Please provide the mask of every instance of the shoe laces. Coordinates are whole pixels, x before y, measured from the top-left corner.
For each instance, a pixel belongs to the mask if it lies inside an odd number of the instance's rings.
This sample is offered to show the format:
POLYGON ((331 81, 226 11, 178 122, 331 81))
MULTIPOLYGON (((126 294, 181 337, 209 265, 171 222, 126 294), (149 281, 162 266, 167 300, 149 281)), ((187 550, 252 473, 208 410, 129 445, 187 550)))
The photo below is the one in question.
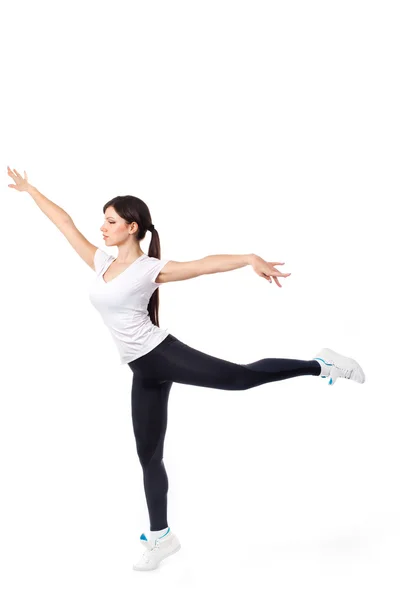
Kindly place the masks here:
MULTIPOLYGON (((339 371, 344 375, 341 375, 345 378, 350 379, 353 371, 353 369, 349 369, 339 368, 339 371)), ((336 368, 338 368, 337 366, 336 368)))
POLYGON ((159 549, 160 547, 160 540, 158 539, 156 539, 154 545, 151 547, 150 552, 151 553, 159 549))
POLYGON ((155 543, 150 549, 146 549, 142 556, 142 561, 146 562, 147 563, 150 561, 151 557, 155 550, 159 549, 159 545, 158 538, 155 542, 155 543))

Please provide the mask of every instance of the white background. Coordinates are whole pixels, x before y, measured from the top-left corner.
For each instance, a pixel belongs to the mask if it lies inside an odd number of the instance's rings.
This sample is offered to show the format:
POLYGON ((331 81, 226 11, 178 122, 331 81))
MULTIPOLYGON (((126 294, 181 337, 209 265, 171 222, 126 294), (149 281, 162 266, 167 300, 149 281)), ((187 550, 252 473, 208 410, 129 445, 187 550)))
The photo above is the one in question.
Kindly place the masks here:
MULTIPOLYGON (((1 478, 0 595, 8 600, 39 595, 41 599, 131 598, 141 593, 176 598, 250 594, 273 599, 399 598, 400 535, 398 338, 399 262, 397 207, 399 199, 399 21, 396 2, 317 1, 203 2, 13 2, 2 10, 1 223, 1 405, 0 426, 1 478), (65 209, 88 240, 117 256, 117 247, 106 249, 100 233, 104 204, 115 195, 132 194, 146 201, 161 238, 162 257, 183 262, 214 254, 257 254, 268 261, 285 262, 280 271, 293 273, 278 287, 257 276, 251 266, 160 286, 160 325, 187 344, 212 355, 242 364, 269 357, 311 359, 324 346, 356 359, 366 372, 366 384, 340 379, 331 387, 321 377, 299 377, 236 392, 172 384, 164 458, 169 480, 168 519, 183 548, 150 574, 131 571, 143 550, 138 537, 149 528, 140 464, 136 452, 130 413, 131 370, 120 365, 116 347, 87 295, 95 275, 28 195, 8 187, 7 165, 28 174, 29 182, 65 209)), ((150 234, 141 245, 147 253, 150 234)))

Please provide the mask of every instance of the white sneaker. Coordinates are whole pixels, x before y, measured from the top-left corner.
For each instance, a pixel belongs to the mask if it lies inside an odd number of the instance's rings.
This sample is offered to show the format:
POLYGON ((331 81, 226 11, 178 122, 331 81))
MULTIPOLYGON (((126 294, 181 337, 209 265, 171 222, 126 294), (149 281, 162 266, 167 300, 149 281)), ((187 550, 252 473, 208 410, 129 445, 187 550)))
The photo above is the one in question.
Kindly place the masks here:
POLYGON ((338 377, 343 377, 361 383, 365 383, 365 375, 360 365, 353 359, 337 353, 328 348, 324 348, 312 359, 320 361, 321 367, 321 377, 329 377, 328 384, 333 385, 338 377))
POLYGON ((141 557, 133 566, 133 570, 151 570, 156 569, 162 560, 178 551, 181 547, 180 543, 176 535, 170 531, 167 534, 155 540, 154 545, 148 540, 144 540, 141 536, 141 542, 147 544, 147 548, 141 557))

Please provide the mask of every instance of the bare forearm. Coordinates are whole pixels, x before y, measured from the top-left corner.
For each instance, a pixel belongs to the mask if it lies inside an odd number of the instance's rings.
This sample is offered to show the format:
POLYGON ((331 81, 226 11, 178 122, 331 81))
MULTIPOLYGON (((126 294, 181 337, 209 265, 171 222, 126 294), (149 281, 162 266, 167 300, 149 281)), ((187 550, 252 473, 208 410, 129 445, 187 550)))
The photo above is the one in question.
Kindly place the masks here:
POLYGON ((66 221, 71 220, 70 215, 59 206, 47 198, 41 193, 33 186, 29 186, 28 192, 41 210, 57 227, 66 221))
POLYGON ((201 271, 205 274, 209 274, 229 271, 250 265, 254 254, 234 255, 223 254, 221 255, 211 255, 207 256, 201 260, 201 271))

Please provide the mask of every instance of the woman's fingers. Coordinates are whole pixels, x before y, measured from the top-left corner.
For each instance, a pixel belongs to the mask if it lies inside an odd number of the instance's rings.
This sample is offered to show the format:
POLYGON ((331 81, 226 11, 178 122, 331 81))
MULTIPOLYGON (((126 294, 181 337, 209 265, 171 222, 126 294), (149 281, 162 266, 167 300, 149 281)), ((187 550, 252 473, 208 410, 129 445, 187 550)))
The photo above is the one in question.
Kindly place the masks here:
MULTIPOLYGON (((275 282, 277 286, 282 288, 282 286, 279 281, 277 276, 271 275, 273 276, 267 276, 266 277, 267 280, 271 283, 272 283, 272 280, 273 279, 275 282), (273 278, 271 280, 271 277, 273 278)), ((280 274, 280 276, 285 276, 290 275, 290 273, 288 274, 280 274)))
POLYGON ((11 170, 9 166, 7 166, 8 171, 8 175, 13 179, 16 185, 9 184, 8 187, 10 187, 18 190, 19 191, 25 191, 28 181, 28 177, 26 173, 26 171, 24 171, 24 177, 22 177, 20 173, 15 169, 11 170))
MULTIPOLYGON (((274 266, 273 269, 279 276, 286 277, 290 275, 292 274, 290 273, 282 273, 277 269, 274 266)), ((280 263, 276 262, 269 263, 273 265, 281 264, 282 265, 286 263, 282 262, 280 263)))
POLYGON ((10 167, 8 167, 8 169, 10 173, 13 177, 18 176, 16 177, 21 177, 21 176, 16 169, 10 169, 10 167))
POLYGON ((277 278, 278 277, 274 277, 274 279, 276 283, 278 286, 278 287, 282 287, 282 286, 277 278))
POLYGON ((17 176, 8 166, 9 174, 14 180, 15 182, 17 178, 17 176))

